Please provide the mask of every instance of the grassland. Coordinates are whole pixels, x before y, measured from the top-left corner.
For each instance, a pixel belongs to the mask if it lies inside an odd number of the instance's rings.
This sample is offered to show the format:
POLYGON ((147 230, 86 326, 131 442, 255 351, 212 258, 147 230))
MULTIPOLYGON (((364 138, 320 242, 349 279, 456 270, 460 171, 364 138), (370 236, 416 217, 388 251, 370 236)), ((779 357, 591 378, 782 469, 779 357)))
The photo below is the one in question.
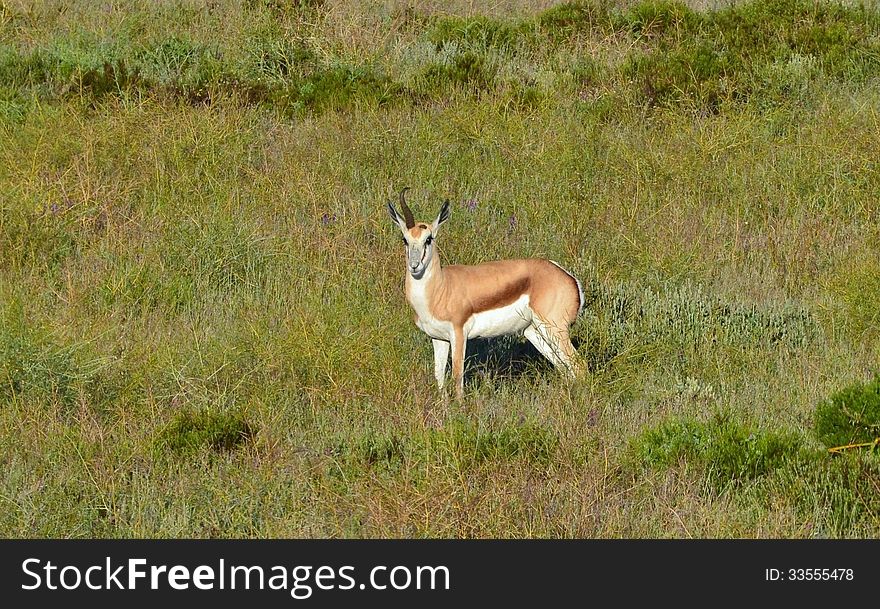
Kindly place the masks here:
POLYGON ((0 535, 7 537, 872 537, 880 534, 880 460, 866 450, 828 455, 826 439, 875 437, 880 419, 860 422, 859 435, 843 435, 817 420, 817 412, 880 371, 880 8, 872 4, 769 0, 714 6, 661 2, 353 2, 348 0, 88 1, 0 0, 0 535), (403 295, 403 257, 383 203, 406 184, 419 216, 432 218, 444 197, 453 200, 453 214, 439 241, 444 262, 471 263, 502 257, 551 256, 582 278, 588 306, 572 330, 590 373, 573 383, 558 377, 516 338, 474 345, 465 401, 443 404, 433 386, 430 342, 415 328, 403 295))

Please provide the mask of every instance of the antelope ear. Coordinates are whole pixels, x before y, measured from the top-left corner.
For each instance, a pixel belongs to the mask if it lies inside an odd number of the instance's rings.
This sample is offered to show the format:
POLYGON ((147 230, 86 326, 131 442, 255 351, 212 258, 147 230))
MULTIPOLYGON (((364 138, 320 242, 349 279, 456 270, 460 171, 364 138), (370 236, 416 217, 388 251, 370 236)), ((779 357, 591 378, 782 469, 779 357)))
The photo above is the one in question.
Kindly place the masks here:
POLYGON ((402 232, 406 233, 407 231, 406 225, 404 220, 397 211, 390 200, 387 205, 387 208, 393 222, 399 227, 402 232))
POLYGON ((434 222, 432 228, 435 232, 439 226, 448 220, 450 215, 450 204, 448 198, 443 204, 437 218, 434 222))

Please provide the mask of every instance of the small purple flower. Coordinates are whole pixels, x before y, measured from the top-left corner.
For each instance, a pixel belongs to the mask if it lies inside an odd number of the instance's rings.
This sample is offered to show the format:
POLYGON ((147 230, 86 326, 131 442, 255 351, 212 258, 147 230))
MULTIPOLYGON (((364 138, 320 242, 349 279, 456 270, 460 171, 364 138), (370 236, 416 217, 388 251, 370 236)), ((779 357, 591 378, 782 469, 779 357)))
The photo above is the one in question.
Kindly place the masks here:
POLYGON ((59 209, 59 207, 57 203, 53 203, 50 207, 50 210, 52 214, 57 214, 59 209))
POLYGON ((515 215, 516 214, 512 214, 509 219, 509 229, 508 227, 509 232, 513 232, 517 227, 517 219, 515 215))
POLYGON ((335 214, 332 214, 324 213, 321 218, 321 222, 323 225, 327 225, 331 223, 336 221, 337 218, 335 214))
POLYGON ((472 198, 467 200, 464 204, 467 209, 467 210, 472 212, 476 209, 478 202, 477 198, 472 198))

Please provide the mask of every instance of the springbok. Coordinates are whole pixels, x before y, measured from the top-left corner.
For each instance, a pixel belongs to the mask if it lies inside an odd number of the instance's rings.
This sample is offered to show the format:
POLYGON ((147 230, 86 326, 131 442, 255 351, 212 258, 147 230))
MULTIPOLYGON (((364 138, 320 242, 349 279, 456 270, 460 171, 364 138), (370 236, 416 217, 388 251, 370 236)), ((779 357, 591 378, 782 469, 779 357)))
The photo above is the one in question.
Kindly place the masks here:
POLYGON ((450 349, 452 353, 452 373, 458 399, 463 395, 463 368, 467 342, 471 338, 485 338, 521 333, 558 369, 573 377, 583 369, 569 336, 569 327, 581 311, 584 301, 582 287, 575 277, 555 262, 544 259, 501 260, 473 265, 449 265, 442 268, 436 250, 438 228, 450 217, 449 200, 445 201, 437 217, 432 223, 416 222, 405 200, 405 187, 400 194, 401 216, 389 200, 388 209, 392 219, 402 232, 407 264, 405 287, 407 300, 414 310, 416 325, 433 339, 434 371, 439 390, 443 389, 450 349))

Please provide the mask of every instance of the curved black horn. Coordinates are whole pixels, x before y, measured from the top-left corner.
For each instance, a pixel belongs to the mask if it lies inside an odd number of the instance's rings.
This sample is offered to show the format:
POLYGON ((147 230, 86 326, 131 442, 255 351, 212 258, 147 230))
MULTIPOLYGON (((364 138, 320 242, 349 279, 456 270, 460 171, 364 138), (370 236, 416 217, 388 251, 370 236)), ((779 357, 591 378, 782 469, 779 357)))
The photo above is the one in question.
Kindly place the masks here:
POLYGON ((411 228, 415 226, 415 222, 414 217, 412 211, 406 203, 405 198, 405 194, 409 189, 409 187, 404 187, 400 193, 400 204, 403 214, 405 222, 407 228, 411 228))

